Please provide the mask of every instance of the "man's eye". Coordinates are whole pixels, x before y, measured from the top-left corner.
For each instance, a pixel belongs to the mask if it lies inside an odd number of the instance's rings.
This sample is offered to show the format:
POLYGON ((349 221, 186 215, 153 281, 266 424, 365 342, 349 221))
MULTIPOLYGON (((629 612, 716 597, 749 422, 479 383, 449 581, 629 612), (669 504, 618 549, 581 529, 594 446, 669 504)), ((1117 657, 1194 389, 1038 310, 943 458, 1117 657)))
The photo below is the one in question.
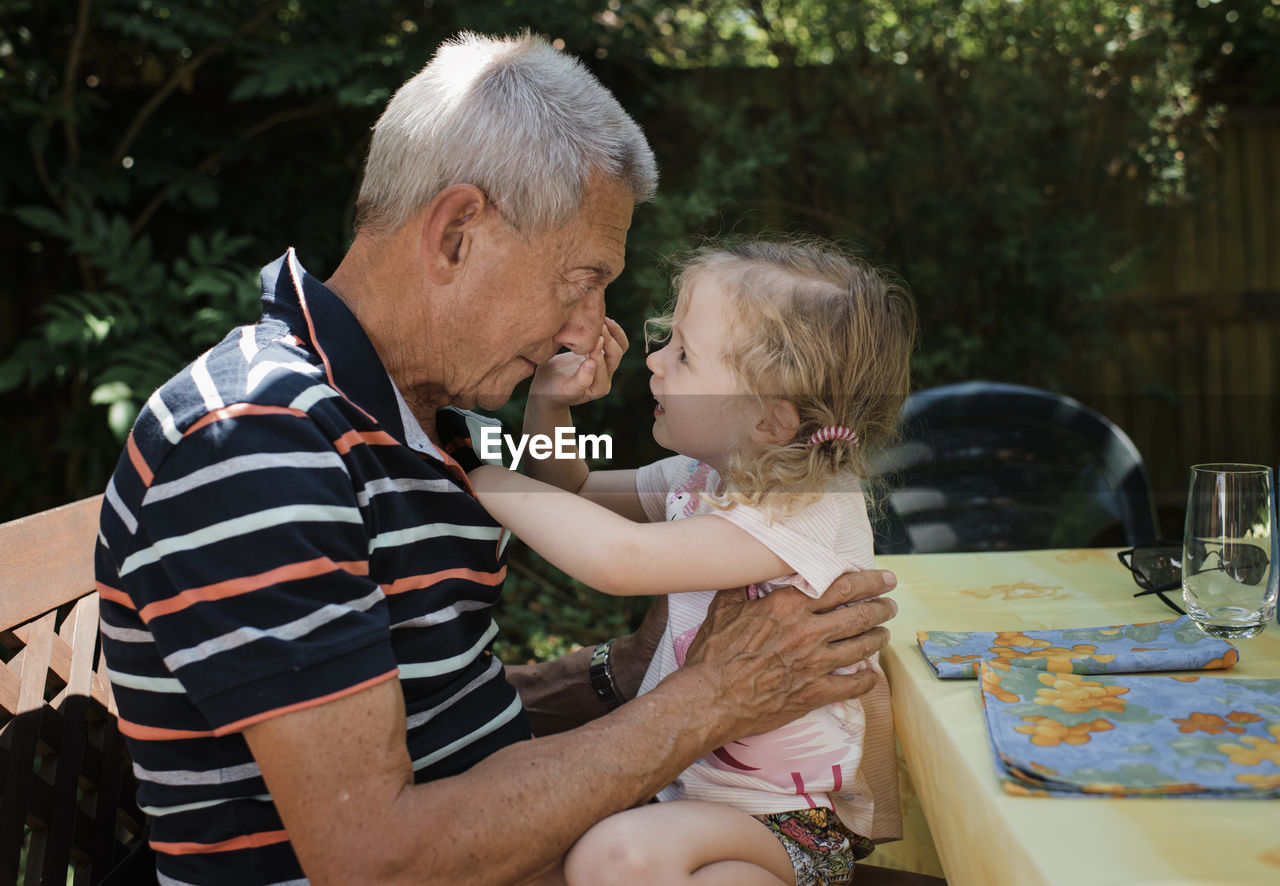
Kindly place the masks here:
POLYGON ((681 347, 678 351, 678 358, 679 362, 684 363, 688 362, 685 350, 681 347))

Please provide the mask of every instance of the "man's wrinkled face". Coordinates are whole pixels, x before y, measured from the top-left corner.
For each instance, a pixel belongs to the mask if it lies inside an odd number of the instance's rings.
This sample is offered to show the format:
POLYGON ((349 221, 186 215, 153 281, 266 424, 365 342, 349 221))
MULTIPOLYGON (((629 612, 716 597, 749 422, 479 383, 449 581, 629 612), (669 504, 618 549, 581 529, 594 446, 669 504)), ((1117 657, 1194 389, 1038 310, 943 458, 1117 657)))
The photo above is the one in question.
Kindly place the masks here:
POLYGON ((623 270, 626 238, 634 203, 630 190, 616 179, 593 178, 578 213, 559 229, 529 236, 514 231, 501 216, 501 208, 491 203, 484 210, 489 215, 475 237, 459 284, 458 315, 450 321, 456 340, 446 345, 456 358, 445 369, 447 394, 453 406, 495 409, 507 401, 518 383, 533 374, 535 367, 565 347, 582 355, 594 348, 601 333, 605 312, 604 288, 623 270))

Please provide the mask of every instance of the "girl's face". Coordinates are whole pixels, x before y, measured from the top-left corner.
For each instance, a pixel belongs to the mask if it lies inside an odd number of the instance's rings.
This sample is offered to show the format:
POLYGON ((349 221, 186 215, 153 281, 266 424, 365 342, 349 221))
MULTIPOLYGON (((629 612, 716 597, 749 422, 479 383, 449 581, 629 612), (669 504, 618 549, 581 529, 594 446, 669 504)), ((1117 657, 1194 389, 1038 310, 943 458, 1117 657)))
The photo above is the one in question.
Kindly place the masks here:
POLYGON ((737 380, 726 361, 726 349, 731 346, 729 301, 715 272, 705 270, 697 274, 680 295, 680 315, 665 346, 647 356, 646 363, 653 375, 650 386, 656 402, 653 438, 664 448, 700 460, 721 472, 729 454, 755 444, 751 433, 760 416, 753 399, 744 395, 737 380))

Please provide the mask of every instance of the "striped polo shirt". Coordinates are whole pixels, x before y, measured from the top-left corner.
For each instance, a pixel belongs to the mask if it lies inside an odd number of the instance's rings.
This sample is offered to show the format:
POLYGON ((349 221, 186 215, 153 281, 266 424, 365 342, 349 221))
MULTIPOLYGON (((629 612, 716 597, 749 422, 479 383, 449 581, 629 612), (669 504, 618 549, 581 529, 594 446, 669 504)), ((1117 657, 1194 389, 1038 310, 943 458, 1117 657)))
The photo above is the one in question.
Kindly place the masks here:
POLYGON ((405 698, 408 748, 418 782, 454 775, 531 732, 518 696, 489 650, 498 629, 491 615, 506 571, 501 529, 470 493, 463 470, 476 464, 471 442, 480 417, 448 408, 437 416, 438 450, 416 424, 352 312, 335 295, 302 269, 292 251, 262 271, 263 314, 258 323, 235 330, 153 394, 141 412, 106 491, 96 557, 104 651, 124 733, 130 746, 162 884, 302 884, 306 881, 241 731, 246 725, 352 694, 379 682, 398 678, 405 698))

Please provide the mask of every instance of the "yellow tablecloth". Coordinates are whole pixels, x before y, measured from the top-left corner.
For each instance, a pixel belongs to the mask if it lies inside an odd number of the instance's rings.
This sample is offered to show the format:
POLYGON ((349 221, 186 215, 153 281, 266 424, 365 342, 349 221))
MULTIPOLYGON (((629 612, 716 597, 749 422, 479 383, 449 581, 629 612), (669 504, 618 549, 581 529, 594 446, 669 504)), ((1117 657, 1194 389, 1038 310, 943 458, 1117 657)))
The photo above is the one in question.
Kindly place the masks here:
MULTIPOLYGON (((1040 629, 1156 621, 1174 614, 1156 599, 1131 597, 1136 588, 1110 548, 982 554, 935 554, 880 557, 876 563, 897 573, 900 585, 893 593, 901 611, 889 626, 894 637, 881 657, 891 685, 898 738, 906 768, 907 840, 885 847, 868 861, 937 874, 937 858, 951 886, 1226 886, 1230 884, 1280 884, 1280 801, 1015 797, 1005 793, 998 784, 984 726, 977 682, 936 679, 916 645, 916 630, 997 630, 1040 629)), ((1199 672, 1212 680, 1225 676, 1280 677, 1280 626, 1273 624, 1256 639, 1236 641, 1242 661, 1231 671, 1199 672)))

